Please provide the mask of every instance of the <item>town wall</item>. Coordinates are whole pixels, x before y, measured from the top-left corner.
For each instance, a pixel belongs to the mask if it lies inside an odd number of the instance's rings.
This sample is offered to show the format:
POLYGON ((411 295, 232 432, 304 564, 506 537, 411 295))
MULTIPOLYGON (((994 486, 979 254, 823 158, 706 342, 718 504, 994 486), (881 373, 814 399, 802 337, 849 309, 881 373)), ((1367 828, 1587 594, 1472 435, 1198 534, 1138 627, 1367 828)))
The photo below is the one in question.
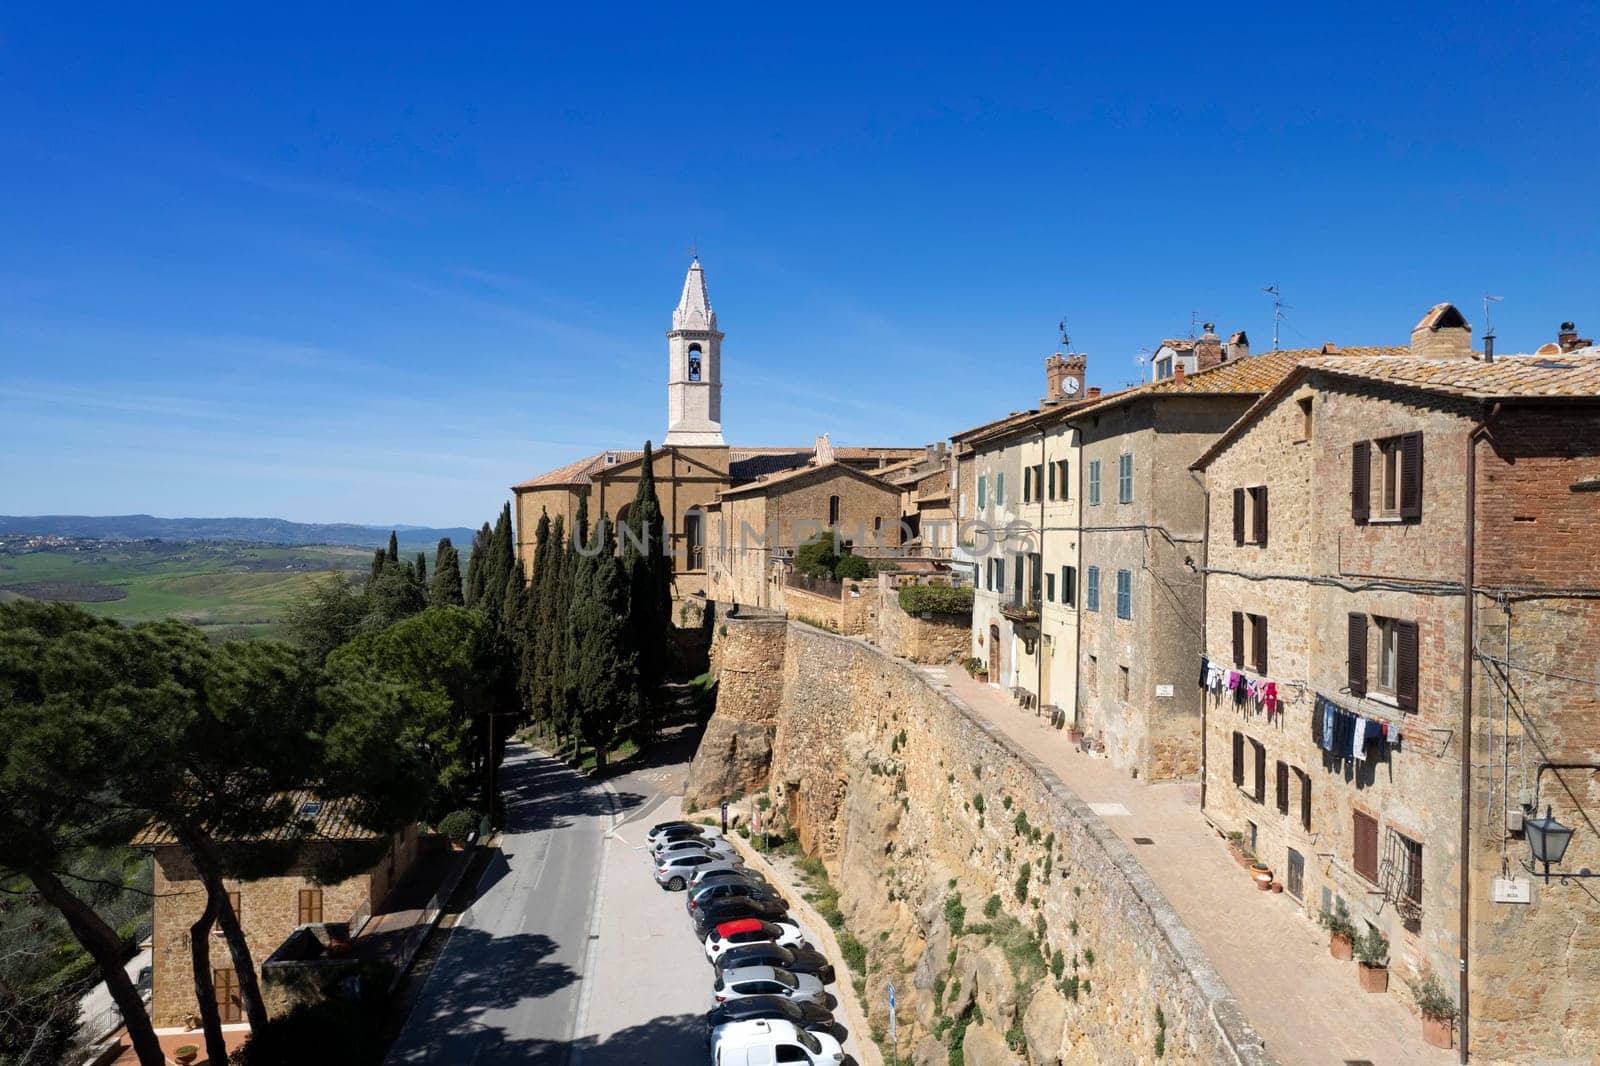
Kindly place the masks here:
MULTIPOLYGON (((867 997, 874 1023, 883 1024, 886 983, 900 991, 901 1048, 914 1047, 916 1063, 944 1063, 953 1023, 962 1022, 968 1061, 986 1061, 979 1049, 1003 1052, 1010 1036, 1015 1057, 1031 1063, 1150 1061, 1160 1035, 1164 1061, 1183 1063, 1267 1063, 1269 1057, 1191 935, 1122 842, 1055 775, 969 708, 925 679, 914 666, 859 641, 799 625, 728 619, 721 669, 769 669, 777 640, 782 642, 781 699, 764 703, 764 717, 775 725, 768 787, 781 825, 786 820, 806 852, 822 858, 838 890, 848 929, 868 948, 867 997), (1026 958, 1055 960, 1059 951, 1060 973, 1029 971, 1026 958), (964 929, 952 931, 950 913, 964 907, 964 929)), ((753 708, 725 687, 716 714, 746 722, 753 708)), ((714 745, 698 753, 692 777, 720 757, 714 745)))

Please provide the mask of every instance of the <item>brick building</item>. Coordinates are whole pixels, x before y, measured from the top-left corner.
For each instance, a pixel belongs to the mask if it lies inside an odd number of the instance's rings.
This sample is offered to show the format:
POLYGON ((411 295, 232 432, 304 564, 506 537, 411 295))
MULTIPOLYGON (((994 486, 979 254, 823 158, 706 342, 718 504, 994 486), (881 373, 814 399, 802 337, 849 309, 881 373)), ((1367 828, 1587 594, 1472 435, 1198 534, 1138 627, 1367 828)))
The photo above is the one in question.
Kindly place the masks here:
POLYGON ((1529 878, 1520 826, 1535 807, 1579 828, 1564 866, 1600 865, 1600 600, 1600 495, 1600 358, 1568 348, 1557 356, 1482 357, 1471 350, 1470 326, 1446 303, 1428 311, 1405 354, 1333 353, 1303 361, 1197 460, 1210 498, 1205 565, 1205 652, 1221 688, 1206 693, 1204 808, 1216 826, 1245 835, 1308 917, 1343 900, 1361 928, 1376 927, 1390 939, 1391 965, 1404 979, 1434 972, 1455 992, 1463 958, 1469 983, 1463 1019, 1469 1050, 1489 1061, 1547 1061, 1589 1053, 1600 1041, 1600 948, 1591 894, 1529 878), (1471 611, 1464 582, 1470 531, 1474 556, 1471 611))
MULTIPOLYGON (((257 968, 301 925, 346 922, 355 934, 361 922, 376 909, 415 860, 418 842, 414 825, 385 841, 348 821, 345 804, 296 796, 309 828, 297 830, 315 843, 306 844, 302 862, 284 874, 255 880, 230 880, 224 882, 257 968), (314 870, 336 861, 363 861, 371 853, 372 865, 337 882, 318 883, 314 870)), ((197 1014, 189 930, 205 909, 205 890, 185 852, 165 829, 151 828, 133 840, 133 846, 148 848, 153 854, 152 1019, 157 1027, 187 1027, 187 1019, 197 1014)), ((214 928, 210 955, 218 1005, 224 1023, 243 1022, 236 971, 221 932, 214 928)), ((227 841, 222 844, 224 854, 261 843, 279 845, 290 837, 287 831, 270 841, 227 841)))

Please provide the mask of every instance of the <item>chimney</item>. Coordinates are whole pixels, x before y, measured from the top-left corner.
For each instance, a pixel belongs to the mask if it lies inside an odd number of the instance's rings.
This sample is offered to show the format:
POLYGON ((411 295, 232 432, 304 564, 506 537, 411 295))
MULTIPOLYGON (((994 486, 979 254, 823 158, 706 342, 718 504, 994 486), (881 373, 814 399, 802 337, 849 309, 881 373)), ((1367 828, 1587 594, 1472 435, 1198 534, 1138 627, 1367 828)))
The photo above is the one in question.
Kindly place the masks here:
POLYGON ((1184 364, 1180 361, 1175 364, 1174 373, 1172 379, 1175 385, 1182 385, 1185 378, 1185 373, 1184 364))
POLYGON ((1471 328, 1462 315, 1452 304, 1447 302, 1436 305, 1427 312, 1411 332, 1411 355, 1418 358, 1437 359, 1470 359, 1472 355, 1471 328))
POLYGON ((1245 331, 1241 330, 1231 335, 1224 348, 1223 357, 1225 362, 1240 359, 1248 359, 1250 355, 1250 345, 1245 331))
POLYGON ((1576 330, 1575 323, 1568 321, 1561 324, 1560 331, 1558 335, 1558 344, 1563 354, 1592 346, 1593 340, 1579 337, 1576 330))
POLYGON ((1086 398, 1090 400, 1098 399, 1101 394, 1101 387, 1088 387, 1086 398))
POLYGON ((1223 350, 1221 340, 1215 332, 1214 323, 1204 323, 1204 333, 1195 343, 1194 349, 1197 359, 1197 371, 1204 371, 1221 364, 1224 360, 1223 350))

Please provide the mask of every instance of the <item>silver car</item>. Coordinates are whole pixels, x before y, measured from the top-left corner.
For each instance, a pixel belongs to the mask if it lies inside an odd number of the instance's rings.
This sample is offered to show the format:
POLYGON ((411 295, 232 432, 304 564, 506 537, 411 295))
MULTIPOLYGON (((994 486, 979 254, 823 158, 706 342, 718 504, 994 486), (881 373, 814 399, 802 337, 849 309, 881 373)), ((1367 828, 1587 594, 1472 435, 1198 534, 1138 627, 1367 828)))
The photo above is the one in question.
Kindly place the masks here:
POLYGON ((653 848, 652 851, 657 859, 671 855, 701 852, 710 854, 718 858, 732 860, 738 857, 737 851, 727 842, 720 840, 694 840, 692 841, 677 841, 662 847, 653 848))
POLYGON ((691 854, 675 854, 656 861, 654 874, 656 882, 665 888, 675 891, 684 889, 695 872, 704 869, 722 869, 731 870, 739 868, 733 861, 721 859, 702 850, 691 854))
POLYGON ((720 972, 714 984, 713 995, 717 1003, 754 996, 772 995, 798 1002, 806 1002, 827 1006, 823 983, 816 976, 808 974, 795 974, 780 968, 769 966, 750 966, 720 972))

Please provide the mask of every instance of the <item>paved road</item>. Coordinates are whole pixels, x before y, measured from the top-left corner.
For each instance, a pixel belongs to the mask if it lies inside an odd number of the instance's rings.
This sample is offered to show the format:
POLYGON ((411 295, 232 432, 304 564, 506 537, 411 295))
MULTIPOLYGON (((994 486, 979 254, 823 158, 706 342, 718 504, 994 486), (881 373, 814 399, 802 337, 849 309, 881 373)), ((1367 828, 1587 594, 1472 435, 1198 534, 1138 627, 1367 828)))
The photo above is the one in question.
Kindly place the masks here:
MULTIPOLYGON (((567 1065, 578 1011, 595 891, 601 864, 603 835, 610 824, 613 799, 602 787, 522 745, 512 745, 500 773, 508 802, 501 851, 484 874, 476 900, 457 926, 388 1059, 389 1063, 518 1064, 567 1065)), ((637 805, 644 797, 633 795, 627 805, 637 805)))

